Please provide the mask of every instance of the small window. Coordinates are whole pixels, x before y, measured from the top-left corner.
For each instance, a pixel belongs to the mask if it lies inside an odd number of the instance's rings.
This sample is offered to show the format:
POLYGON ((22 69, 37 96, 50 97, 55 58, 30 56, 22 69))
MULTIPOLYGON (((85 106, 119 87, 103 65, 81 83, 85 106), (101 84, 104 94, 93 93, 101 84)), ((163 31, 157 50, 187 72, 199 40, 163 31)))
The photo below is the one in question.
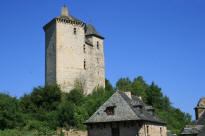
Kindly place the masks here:
POLYGON ((86 50, 85 43, 83 49, 84 53, 86 53, 86 50))
POLYGON ((74 29, 74 34, 76 34, 77 33, 77 29, 75 27, 74 29))
POLYGON ((84 70, 86 70, 86 62, 84 58, 84 70))
POLYGON ((99 49, 99 42, 97 40, 97 49, 99 49))
POLYGON ((147 126, 147 135, 149 135, 149 126, 147 126))
POLYGON ((114 108, 116 107, 112 106, 111 107, 107 107, 105 111, 107 114, 108 115, 114 115, 114 108))
POLYGON ((160 135, 162 135, 162 127, 160 127, 160 135))

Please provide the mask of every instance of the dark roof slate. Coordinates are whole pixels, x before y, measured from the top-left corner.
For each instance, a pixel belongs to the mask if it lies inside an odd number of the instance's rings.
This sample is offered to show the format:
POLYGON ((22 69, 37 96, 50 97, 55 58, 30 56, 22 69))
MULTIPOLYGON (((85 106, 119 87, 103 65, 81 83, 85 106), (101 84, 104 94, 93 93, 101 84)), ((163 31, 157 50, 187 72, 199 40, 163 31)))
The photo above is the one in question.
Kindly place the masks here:
POLYGON ((196 136, 205 136, 205 124, 202 129, 198 135, 196 136))
POLYGON ((196 136, 204 136, 205 134, 205 112, 204 112, 199 119, 195 121, 193 125, 187 125, 184 129, 181 134, 183 135, 188 134, 199 134, 196 136))
POLYGON ((189 134, 198 134, 200 131, 201 133, 201 131, 204 126, 202 125, 187 125, 181 133, 182 135, 189 134))
POLYGON ((145 104, 137 97, 133 96, 131 97, 135 99, 130 99, 125 93, 120 91, 116 91, 99 109, 85 122, 86 124, 91 123, 109 122, 126 121, 131 121, 129 120, 136 121, 141 120, 145 121, 158 123, 163 124, 165 125, 166 123, 160 119, 160 118, 155 115, 152 115, 145 110, 145 108, 139 109, 135 108, 136 104, 139 104, 145 106, 145 104), (107 115, 105 111, 107 107, 110 107, 113 106, 115 107, 115 114, 113 115, 107 115))
POLYGON ((43 27, 44 31, 49 25, 50 27, 50 23, 51 25, 54 21, 55 22, 56 19, 62 19, 63 20, 77 22, 79 24, 85 25, 86 24, 82 21, 69 14, 68 16, 62 15, 60 15, 56 17, 53 19, 43 27))
POLYGON ((91 24, 89 24, 86 29, 86 34, 84 35, 89 36, 95 36, 99 38, 104 39, 104 37, 99 34, 96 30, 94 26, 91 24))
POLYGON ((84 22, 80 20, 69 14, 68 16, 62 15, 57 16, 55 19, 62 19, 74 21, 81 23, 85 23, 84 22))
POLYGON ((198 125, 205 125, 205 111, 200 117, 198 120, 196 120, 195 124, 198 125))

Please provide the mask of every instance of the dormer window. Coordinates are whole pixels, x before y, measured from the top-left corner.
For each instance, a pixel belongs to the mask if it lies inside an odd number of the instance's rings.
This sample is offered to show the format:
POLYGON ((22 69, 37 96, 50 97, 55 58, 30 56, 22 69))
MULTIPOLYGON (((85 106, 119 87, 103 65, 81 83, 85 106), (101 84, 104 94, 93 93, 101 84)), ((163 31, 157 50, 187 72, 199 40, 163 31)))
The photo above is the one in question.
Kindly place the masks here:
POLYGON ((73 31, 76 36, 77 31, 76 27, 75 29, 74 27, 73 31))
POLYGON ((107 114, 108 115, 114 115, 114 110, 115 106, 109 106, 111 107, 107 107, 105 111, 107 114))
POLYGON ((154 110, 153 109, 150 109, 146 111, 152 115, 154 115, 154 110))
POLYGON ((142 105, 138 105, 133 107, 137 110, 141 110, 142 109, 142 105))

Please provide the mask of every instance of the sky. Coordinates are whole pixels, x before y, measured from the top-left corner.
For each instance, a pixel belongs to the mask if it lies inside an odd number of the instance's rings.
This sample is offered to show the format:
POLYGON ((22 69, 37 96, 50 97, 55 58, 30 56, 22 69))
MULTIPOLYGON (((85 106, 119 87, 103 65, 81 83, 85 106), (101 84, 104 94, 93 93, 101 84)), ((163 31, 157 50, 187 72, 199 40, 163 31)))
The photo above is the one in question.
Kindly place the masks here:
POLYGON ((27 93, 31 92, 34 87, 43 86, 45 82, 45 35, 42 27, 61 12, 61 7, 65 4, 69 9, 69 13, 88 24, 92 23, 100 34, 105 37, 104 47, 106 78, 115 86, 116 81, 122 77, 129 77, 132 81, 135 77, 142 76, 149 85, 153 80, 162 90, 163 94, 169 97, 174 107, 180 108, 184 112, 190 113, 194 118, 195 114, 193 109, 196 105, 201 97, 205 97, 205 4, 205 0, 1 0, 0 5, 0 15, 1 19, 0 24, 0 81, 0 92, 9 93, 10 95, 19 97, 27 93))

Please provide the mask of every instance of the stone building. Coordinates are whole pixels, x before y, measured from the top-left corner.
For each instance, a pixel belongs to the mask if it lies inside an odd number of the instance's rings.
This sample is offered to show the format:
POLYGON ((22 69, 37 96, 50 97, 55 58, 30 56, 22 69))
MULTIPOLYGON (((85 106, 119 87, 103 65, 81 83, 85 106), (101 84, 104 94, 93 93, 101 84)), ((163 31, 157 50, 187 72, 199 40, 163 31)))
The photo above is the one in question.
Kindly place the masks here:
POLYGON ((100 86, 105 87, 105 77, 104 54, 104 44, 103 46, 104 38, 96 30, 93 25, 89 24, 88 27, 84 22, 77 19, 68 13, 68 8, 63 6, 61 15, 57 16, 44 26, 45 36, 45 49, 46 53, 45 58, 46 58, 45 76, 46 84, 58 84, 64 92, 68 92, 73 89, 76 83, 82 85, 86 95, 87 94, 91 93, 94 88, 100 86))
POLYGON ((134 96, 129 92, 123 92, 117 91, 84 123, 88 126, 88 136, 167 136, 167 132, 166 123, 163 121, 156 115, 152 106, 146 106, 143 102, 140 97, 134 96))
POLYGON ((205 136, 205 98, 201 98, 199 102, 198 103, 198 104, 195 109, 196 117, 196 121, 191 125, 187 125, 183 130, 181 133, 181 136, 205 136))

